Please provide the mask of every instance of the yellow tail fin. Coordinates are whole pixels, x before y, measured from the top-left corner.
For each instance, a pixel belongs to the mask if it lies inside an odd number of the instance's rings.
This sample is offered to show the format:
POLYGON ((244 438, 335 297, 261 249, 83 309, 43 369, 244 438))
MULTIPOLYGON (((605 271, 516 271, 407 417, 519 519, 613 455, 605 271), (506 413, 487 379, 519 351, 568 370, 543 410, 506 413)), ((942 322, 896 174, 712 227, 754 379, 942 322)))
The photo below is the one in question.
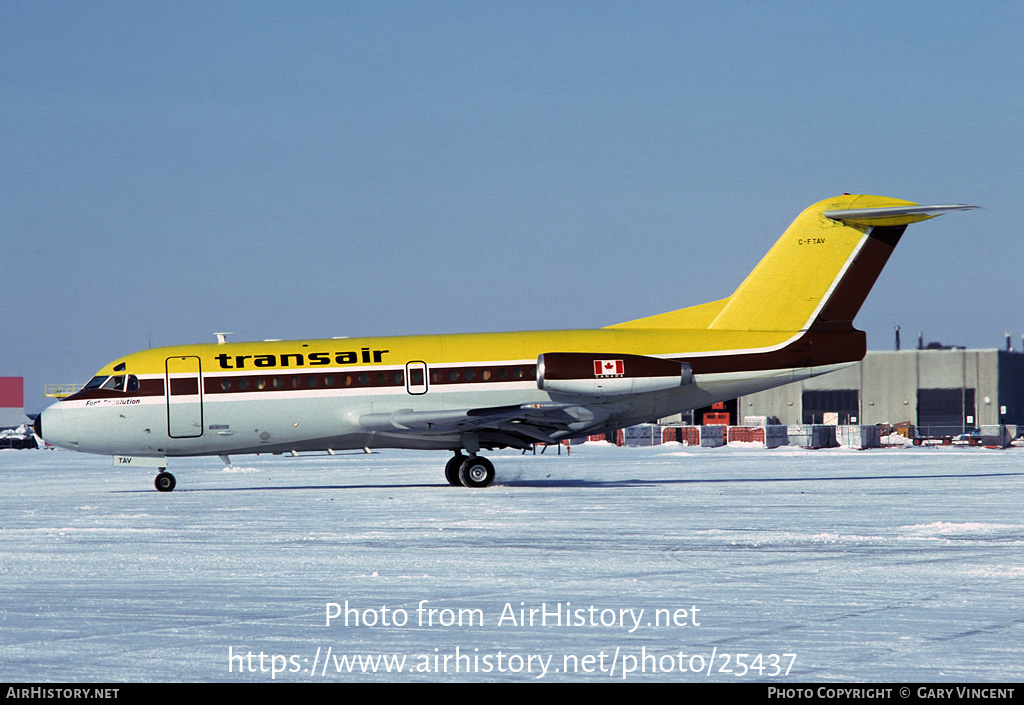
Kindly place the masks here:
POLYGON ((802 212, 733 294, 726 299, 615 325, 610 328, 705 328, 711 330, 763 331, 803 331, 816 324, 841 323, 850 324, 899 240, 907 224, 924 220, 949 211, 974 208, 966 205, 920 206, 908 201, 868 195, 845 195, 821 201, 802 212))

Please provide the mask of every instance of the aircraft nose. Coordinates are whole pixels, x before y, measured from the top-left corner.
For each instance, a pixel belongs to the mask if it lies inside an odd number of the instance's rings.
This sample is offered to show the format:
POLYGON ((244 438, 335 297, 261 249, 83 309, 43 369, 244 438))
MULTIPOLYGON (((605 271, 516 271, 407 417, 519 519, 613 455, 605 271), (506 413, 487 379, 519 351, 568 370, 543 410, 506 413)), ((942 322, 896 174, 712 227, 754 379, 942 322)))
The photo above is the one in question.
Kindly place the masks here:
POLYGON ((60 414, 52 407, 48 407, 38 414, 32 425, 35 435, 47 443, 64 447, 66 431, 66 419, 62 419, 60 414))
POLYGON ((68 406, 65 402, 61 401, 43 410, 33 423, 33 428, 37 435, 51 445, 76 451, 106 454, 110 452, 110 432, 101 419, 97 422, 87 410, 68 406))

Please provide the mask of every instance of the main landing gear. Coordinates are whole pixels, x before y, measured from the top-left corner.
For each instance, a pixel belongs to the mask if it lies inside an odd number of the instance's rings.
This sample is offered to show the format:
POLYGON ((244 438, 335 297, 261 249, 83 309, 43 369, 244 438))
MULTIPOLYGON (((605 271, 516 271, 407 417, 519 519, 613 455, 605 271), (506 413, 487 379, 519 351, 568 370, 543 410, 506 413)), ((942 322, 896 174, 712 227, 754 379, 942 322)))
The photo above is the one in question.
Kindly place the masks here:
POLYGON ((165 471, 165 469, 161 469, 161 471, 156 475, 154 484, 157 490, 161 492, 171 492, 174 488, 176 484, 175 478, 172 474, 165 471))
POLYGON ((495 477, 494 465, 483 456, 471 455, 467 456, 457 451, 453 458, 448 461, 445 467, 445 476, 449 484, 453 486, 463 486, 473 488, 486 487, 492 483, 495 477))

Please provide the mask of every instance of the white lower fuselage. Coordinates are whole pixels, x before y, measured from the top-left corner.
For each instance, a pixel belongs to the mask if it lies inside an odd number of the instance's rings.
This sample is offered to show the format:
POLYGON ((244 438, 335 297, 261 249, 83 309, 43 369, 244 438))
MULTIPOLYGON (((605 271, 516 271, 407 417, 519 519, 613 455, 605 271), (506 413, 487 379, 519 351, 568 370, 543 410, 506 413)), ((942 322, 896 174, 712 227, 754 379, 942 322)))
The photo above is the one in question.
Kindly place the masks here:
MULTIPOLYGON (((406 386, 359 388, 302 388, 205 394, 201 378, 197 394, 177 396, 157 395, 126 398, 67 400, 48 409, 43 423, 47 440, 59 446, 91 453, 161 457, 319 451, 371 448, 455 449, 461 446, 459 432, 411 434, 399 424, 388 430, 378 422, 368 429, 360 420, 372 414, 377 418, 406 410, 421 411, 512 406, 547 401, 565 401, 564 397, 539 390, 533 378, 516 381, 429 385, 424 393, 411 393, 406 386)), ((846 366, 839 364, 822 367, 696 375, 693 385, 609 402, 609 415, 574 435, 636 424, 825 373, 846 366)), ((325 369, 316 374, 338 378, 350 373, 375 375, 384 368, 364 367, 357 369, 325 369)), ((429 371, 446 374, 448 368, 440 366, 429 371)), ((513 362, 528 369, 534 361, 513 362)), ((219 379, 233 376, 229 373, 217 373, 219 379)), ((273 373, 267 375, 267 385, 273 384, 273 373)))

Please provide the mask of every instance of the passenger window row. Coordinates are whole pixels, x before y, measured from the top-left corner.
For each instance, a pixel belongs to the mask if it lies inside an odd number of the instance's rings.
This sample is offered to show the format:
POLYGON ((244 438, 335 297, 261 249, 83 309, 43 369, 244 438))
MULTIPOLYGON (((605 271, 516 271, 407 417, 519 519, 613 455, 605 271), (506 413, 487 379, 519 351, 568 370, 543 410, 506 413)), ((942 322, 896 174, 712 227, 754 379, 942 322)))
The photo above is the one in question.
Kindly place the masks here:
MULTIPOLYGON (((294 374, 274 376, 239 376, 208 379, 205 386, 207 393, 362 387, 392 387, 405 385, 405 371, 400 370, 359 373, 333 374, 294 374)), ((430 370, 430 384, 435 385, 469 383, 534 380, 536 376, 536 366, 503 366, 483 368, 445 368, 430 370)), ((422 370, 412 369, 412 384, 422 384, 422 370)))

